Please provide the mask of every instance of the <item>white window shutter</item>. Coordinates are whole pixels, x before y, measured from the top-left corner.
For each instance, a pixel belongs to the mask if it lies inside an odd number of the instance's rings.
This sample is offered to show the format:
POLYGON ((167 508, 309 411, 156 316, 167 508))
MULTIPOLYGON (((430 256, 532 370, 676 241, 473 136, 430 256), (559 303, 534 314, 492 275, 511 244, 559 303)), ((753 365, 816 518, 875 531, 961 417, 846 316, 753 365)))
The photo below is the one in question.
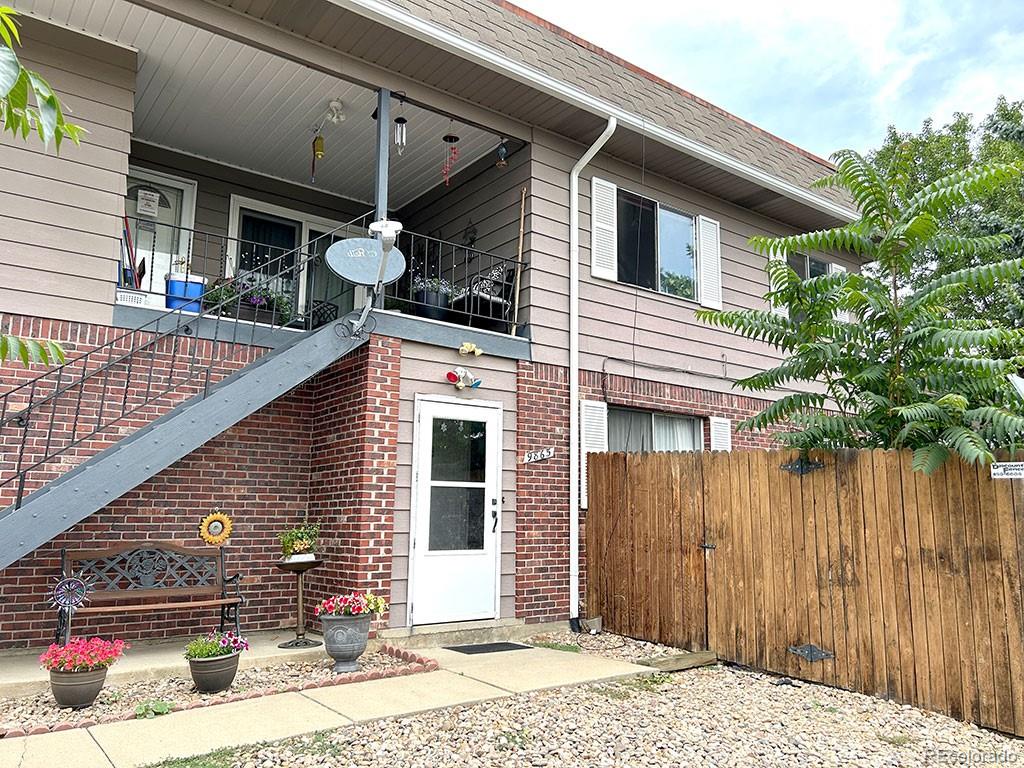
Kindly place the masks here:
POLYGON ((580 508, 588 508, 587 483, 587 454, 593 452, 604 452, 608 451, 607 404, 600 401, 580 400, 580 412, 580 508))
POLYGON ((710 425, 710 449, 713 451, 731 451, 731 419, 720 417, 710 417, 709 421, 710 425))
MULTIPOLYGON (((846 267, 840 264, 830 263, 829 266, 829 272, 832 274, 845 274, 847 271, 846 267)), ((850 322, 850 312, 843 310, 841 310, 836 313, 836 319, 842 322, 850 322)))
POLYGON ((719 222, 704 216, 697 216, 697 264, 699 279, 698 300, 704 308, 723 309, 720 228, 719 222))
POLYGON ((591 222, 592 226, 591 243, 591 272, 594 277, 617 281, 617 185, 594 176, 591 181, 591 222))

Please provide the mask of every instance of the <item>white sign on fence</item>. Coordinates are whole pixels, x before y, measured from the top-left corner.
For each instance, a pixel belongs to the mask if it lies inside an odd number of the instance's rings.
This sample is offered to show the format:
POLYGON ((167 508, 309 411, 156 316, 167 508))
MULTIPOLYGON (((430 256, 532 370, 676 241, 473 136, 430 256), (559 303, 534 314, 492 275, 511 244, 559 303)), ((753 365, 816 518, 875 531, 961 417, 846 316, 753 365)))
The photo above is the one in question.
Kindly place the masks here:
POLYGON ((1024 479, 1024 462, 995 462, 991 464, 991 479, 1024 479))

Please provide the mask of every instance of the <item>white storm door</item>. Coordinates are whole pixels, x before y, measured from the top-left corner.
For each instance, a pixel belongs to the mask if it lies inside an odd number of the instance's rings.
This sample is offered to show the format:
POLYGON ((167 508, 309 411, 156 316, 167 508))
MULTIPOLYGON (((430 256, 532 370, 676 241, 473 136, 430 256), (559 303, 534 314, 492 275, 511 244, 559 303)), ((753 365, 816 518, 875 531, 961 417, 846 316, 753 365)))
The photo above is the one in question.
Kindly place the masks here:
POLYGON ((460 402, 420 401, 415 429, 414 510, 410 596, 410 625, 492 618, 497 616, 501 496, 501 408, 460 402))

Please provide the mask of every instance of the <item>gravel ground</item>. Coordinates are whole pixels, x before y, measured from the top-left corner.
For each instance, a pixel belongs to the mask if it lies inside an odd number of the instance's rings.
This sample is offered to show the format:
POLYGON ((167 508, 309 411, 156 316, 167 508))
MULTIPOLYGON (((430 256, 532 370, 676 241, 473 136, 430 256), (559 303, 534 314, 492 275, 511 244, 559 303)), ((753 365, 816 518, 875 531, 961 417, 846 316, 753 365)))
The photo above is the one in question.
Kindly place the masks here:
MULTIPOLYGON (((121 716, 135 712, 136 706, 144 702, 159 701, 184 706, 194 701, 218 701, 237 694, 266 689, 277 689, 333 677, 332 660, 326 658, 313 662, 300 662, 239 670, 230 690, 216 694, 203 694, 194 690, 191 678, 172 678, 105 685, 94 705, 86 709, 74 710, 57 708, 48 689, 30 696, 0 699, 0 731, 32 725, 55 725, 62 722, 76 723, 85 720, 97 721, 108 716, 121 716)), ((381 670, 408 663, 394 656, 377 653, 366 653, 360 659, 361 671, 381 670)))
POLYGON ((581 653, 628 661, 679 654, 687 651, 656 643, 643 641, 609 633, 603 633, 598 635, 578 634, 567 630, 539 635, 529 638, 526 643, 548 647, 556 647, 563 650, 576 650, 581 653))
POLYGON ((163 764, 167 768, 347 768, 367 766, 502 768, 553 766, 561 768, 632 768, 642 766, 682 766, 812 768, 848 766, 933 766, 1024 763, 1023 743, 941 716, 860 695, 810 684, 797 687, 773 685, 771 676, 717 666, 623 682, 525 694, 497 701, 431 712, 412 717, 359 724, 330 732, 163 764))

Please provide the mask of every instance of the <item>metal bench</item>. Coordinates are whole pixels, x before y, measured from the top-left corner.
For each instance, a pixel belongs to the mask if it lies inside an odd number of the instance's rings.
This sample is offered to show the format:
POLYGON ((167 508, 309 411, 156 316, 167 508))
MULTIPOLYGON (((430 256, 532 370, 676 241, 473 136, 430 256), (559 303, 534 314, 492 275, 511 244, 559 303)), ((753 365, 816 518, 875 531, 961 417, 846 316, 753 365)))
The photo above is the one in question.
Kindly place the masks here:
MULTIPOLYGON (((220 608, 220 630, 232 622, 236 632, 240 632, 239 609, 244 600, 238 586, 241 575, 226 576, 224 547, 184 547, 172 541, 127 541, 104 549, 61 550, 61 572, 63 577, 78 576, 89 585, 87 602, 74 611, 74 616, 107 615, 127 615, 158 611, 220 608)), ((57 643, 66 641, 65 613, 58 611, 57 643)))

